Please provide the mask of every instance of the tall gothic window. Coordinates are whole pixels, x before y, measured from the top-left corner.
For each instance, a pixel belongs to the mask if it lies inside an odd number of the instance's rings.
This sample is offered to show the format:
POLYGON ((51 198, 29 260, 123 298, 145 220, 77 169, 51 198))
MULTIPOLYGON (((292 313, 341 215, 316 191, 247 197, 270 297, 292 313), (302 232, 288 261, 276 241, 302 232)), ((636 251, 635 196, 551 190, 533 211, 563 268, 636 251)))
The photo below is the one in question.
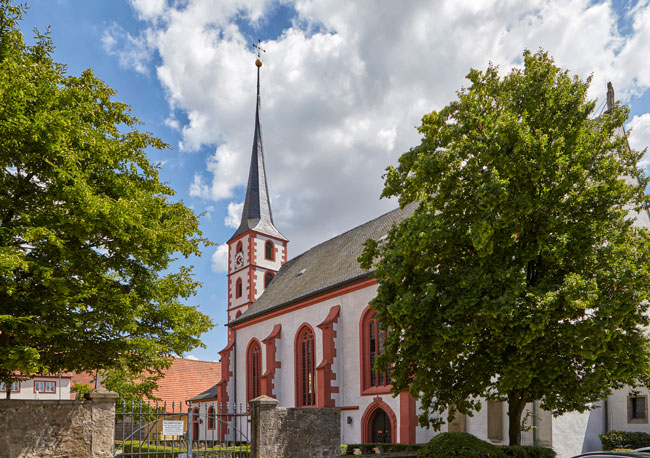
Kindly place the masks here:
POLYGON ((235 292, 235 296, 236 298, 240 298, 242 295, 242 291, 243 287, 242 286, 242 282, 241 278, 238 278, 236 281, 235 292))
POLYGON ((273 274, 269 273, 266 273, 264 277, 264 283, 265 289, 268 287, 273 278, 273 274))
POLYGON ((274 260, 275 256, 274 255, 274 246, 273 242, 269 241, 266 241, 265 246, 265 259, 270 260, 274 260))
POLYGON ((361 379, 362 391, 366 391, 369 394, 383 392, 390 389, 390 369, 388 368, 382 371, 375 370, 375 364, 376 360, 383 351, 384 342, 386 335, 386 331, 381 329, 380 323, 376 318, 376 313, 367 308, 362 317, 360 325, 361 355, 362 368, 361 379))
POLYGON ((250 400, 260 396, 261 392, 260 388, 261 366, 261 348, 259 343, 254 339, 249 346, 247 357, 247 399, 250 400))
POLYGON ((310 327, 305 325, 299 332, 296 341, 296 367, 297 406, 301 407, 306 406, 316 406, 316 400, 315 360, 315 341, 314 334, 310 327))

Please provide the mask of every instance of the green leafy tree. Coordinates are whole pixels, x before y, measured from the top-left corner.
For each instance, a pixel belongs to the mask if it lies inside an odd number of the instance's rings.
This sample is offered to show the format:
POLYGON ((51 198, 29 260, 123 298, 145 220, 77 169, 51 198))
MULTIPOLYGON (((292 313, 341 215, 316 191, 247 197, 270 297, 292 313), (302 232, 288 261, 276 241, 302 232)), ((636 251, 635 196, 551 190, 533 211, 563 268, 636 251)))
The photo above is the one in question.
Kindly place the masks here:
POLYGON ((440 111, 424 115, 421 127, 422 143, 401 156, 398 167, 388 167, 382 197, 398 196, 401 205, 420 202, 414 214, 393 229, 384 243, 368 240, 360 260, 364 269, 374 268, 379 287, 372 305, 382 326, 390 330, 376 367, 392 364, 393 392, 408 390, 422 401, 421 423, 439 427, 449 406, 466 415, 480 408, 480 397, 508 402, 510 444, 519 444, 521 416, 526 404, 534 400, 556 415, 569 411, 584 411, 614 389, 648 379, 650 371, 647 310, 650 291, 650 241, 647 230, 633 225, 634 212, 647 212, 646 177, 637 165, 644 152, 631 151, 622 127, 629 110, 619 105, 594 120, 594 102, 586 98, 590 79, 584 81, 558 68, 546 52, 524 52, 523 67, 501 77, 494 66, 467 74, 471 85, 458 91, 458 98, 440 111))
POLYGON ((47 372, 101 370, 132 374, 157 373, 171 363, 169 357, 200 345, 199 335, 213 327, 209 318, 182 302, 194 295, 198 284, 192 277, 190 268, 175 264, 175 256, 199 255, 199 247, 203 241, 195 214, 181 203, 170 200, 174 190, 159 181, 158 168, 147 159, 145 148, 168 148, 162 141, 134 127, 139 123, 126 104, 111 100, 115 92, 86 69, 79 77, 65 75, 65 66, 52 60, 53 46, 48 36, 37 33, 35 45, 26 45, 17 25, 24 11, 7 0, 0 1, 0 380, 8 384, 20 373, 26 376, 47 372))

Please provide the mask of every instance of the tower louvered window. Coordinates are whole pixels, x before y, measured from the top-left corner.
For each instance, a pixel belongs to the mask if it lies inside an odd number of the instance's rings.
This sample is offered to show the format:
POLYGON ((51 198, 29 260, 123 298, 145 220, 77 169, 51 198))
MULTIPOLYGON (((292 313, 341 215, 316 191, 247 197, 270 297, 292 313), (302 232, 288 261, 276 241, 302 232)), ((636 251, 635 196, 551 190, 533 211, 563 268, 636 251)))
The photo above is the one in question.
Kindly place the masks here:
POLYGON ((298 387, 298 402, 299 406, 316 406, 315 367, 315 341, 313 331, 305 326, 300 333, 297 341, 299 358, 298 359, 299 368, 298 387))
POLYGON ((268 240, 265 244, 265 259, 270 260, 274 260, 274 246, 273 242, 269 241, 268 240))
POLYGON ((260 396, 261 392, 260 388, 261 368, 261 349, 258 342, 254 341, 249 347, 248 356, 247 390, 248 400, 250 400, 260 396))
POLYGON ((242 285, 242 280, 237 278, 235 290, 235 296, 236 298, 240 298, 242 295, 243 286, 242 285))
POLYGON ((266 273, 264 277, 264 283, 265 289, 268 288, 268 287, 274 276, 270 273, 266 273))

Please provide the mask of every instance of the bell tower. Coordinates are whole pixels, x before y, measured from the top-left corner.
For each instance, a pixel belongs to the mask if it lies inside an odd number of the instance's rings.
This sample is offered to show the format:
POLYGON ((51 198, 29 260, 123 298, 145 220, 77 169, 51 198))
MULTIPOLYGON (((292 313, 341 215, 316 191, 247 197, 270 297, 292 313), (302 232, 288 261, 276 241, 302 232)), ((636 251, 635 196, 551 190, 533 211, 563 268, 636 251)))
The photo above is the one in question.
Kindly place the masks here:
POLYGON ((261 48, 257 45, 258 57, 255 63, 257 67, 257 95, 254 134, 248 182, 240 225, 228 242, 228 322, 238 318, 263 292, 287 258, 287 239, 274 227, 268 192, 263 151, 260 118, 260 71, 262 64, 260 57, 261 48))

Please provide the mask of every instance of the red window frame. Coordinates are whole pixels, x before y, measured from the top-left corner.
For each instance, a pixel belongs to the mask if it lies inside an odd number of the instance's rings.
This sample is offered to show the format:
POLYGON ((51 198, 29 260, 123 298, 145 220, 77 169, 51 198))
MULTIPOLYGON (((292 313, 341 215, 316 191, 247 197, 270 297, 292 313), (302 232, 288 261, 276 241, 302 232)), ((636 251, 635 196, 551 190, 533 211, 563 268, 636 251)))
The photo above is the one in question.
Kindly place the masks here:
POLYGON ((377 371, 373 369, 374 363, 376 358, 381 352, 384 340, 386 336, 386 331, 381 330, 376 319, 376 312, 367 307, 362 316, 360 322, 360 337, 361 385, 361 395, 367 395, 386 394, 391 392, 390 374, 390 370, 383 372, 377 371))
POLYGON ((316 346, 315 334, 311 326, 304 324, 299 330, 296 335, 294 355, 295 353, 295 367, 296 407, 316 407, 316 375, 315 371, 316 365, 316 346))
MULTIPOLYGON (((21 382, 19 381, 14 381, 16 382, 12 382, 11 391, 13 393, 19 393, 21 389, 21 382), (16 383, 18 384, 18 389, 16 390, 13 389, 13 384, 16 383)), ((4 390, 0 384, 0 392, 7 392, 6 388, 5 386, 4 390)), ((3 381, 2 383, 4 383, 3 381)))
POLYGON ((243 286, 241 278, 238 278, 235 283, 235 297, 238 298, 242 297, 243 291, 243 286))
POLYGON ((35 380, 33 390, 34 388, 34 393, 49 394, 56 394, 57 392, 57 385, 56 381, 48 380, 35 380), (53 391, 47 391, 47 384, 49 383, 53 384, 54 388, 53 391), (43 386, 43 391, 37 391, 37 384, 42 382, 43 386))
POLYGON ((248 346, 247 353, 246 363, 247 371, 247 401, 257 398, 261 395, 261 372, 262 368, 261 355, 261 346, 257 339, 252 339, 248 346))
POLYGON ((236 253, 243 252, 243 245, 241 241, 239 241, 236 246, 235 254, 236 253))

